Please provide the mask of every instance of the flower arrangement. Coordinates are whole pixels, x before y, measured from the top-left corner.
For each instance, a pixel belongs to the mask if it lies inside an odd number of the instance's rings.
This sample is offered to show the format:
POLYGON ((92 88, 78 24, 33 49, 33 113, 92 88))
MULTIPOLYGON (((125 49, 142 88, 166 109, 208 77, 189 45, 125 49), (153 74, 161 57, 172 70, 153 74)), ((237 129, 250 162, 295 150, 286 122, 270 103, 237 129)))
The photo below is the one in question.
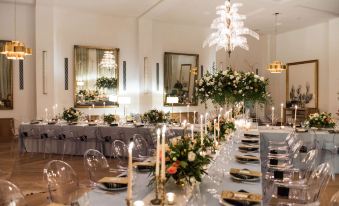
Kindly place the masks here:
POLYGON ((318 113, 316 113, 309 115, 308 119, 306 120, 306 124, 308 127, 325 128, 334 128, 336 124, 335 125, 335 121, 332 117, 332 115, 333 114, 324 112, 320 114, 318 113))
POLYGON ((117 88, 117 79, 112 77, 112 78, 105 77, 101 77, 96 80, 96 86, 99 88, 103 88, 112 89, 117 88))
POLYGON ((115 121, 116 121, 116 119, 114 115, 112 114, 107 114, 109 115, 104 115, 104 122, 108 122, 106 123, 110 124, 115 121))
POLYGON ((217 104, 223 106, 226 104, 238 102, 243 101, 255 103, 255 102, 264 103, 269 100, 270 94, 267 92, 268 80, 255 74, 252 72, 240 72, 234 71, 230 68, 226 68, 228 69, 222 71, 218 71, 213 74, 208 73, 198 80, 196 89, 197 91, 197 95, 203 104, 208 100, 211 99, 213 104, 217 104))
MULTIPOLYGON (((168 180, 171 176, 176 182, 176 183, 181 185, 187 183, 192 184, 196 182, 196 181, 201 182, 203 174, 206 174, 206 167, 211 161, 211 157, 203 152, 201 146, 200 141, 193 141, 189 137, 186 137, 170 142, 168 148, 166 152, 166 165, 167 171, 166 175, 168 180)), ((201 138, 196 138, 198 140, 201 138)))
POLYGON ((154 110, 150 110, 142 115, 141 118, 143 122, 152 123, 150 124, 162 123, 166 122, 169 118, 169 113, 165 113, 162 111, 158 111, 160 110, 152 109, 154 110))
MULTIPOLYGON (((233 121, 227 120, 223 117, 222 116, 219 120, 220 128, 220 140, 226 140, 226 137, 236 130, 235 125, 233 121)), ((209 120, 207 124, 207 128, 209 133, 212 134, 214 133, 214 120, 209 120)), ((216 129, 217 133, 219 129, 218 125, 218 122, 216 122, 216 129)))
POLYGON ((70 109, 64 109, 63 113, 62 118, 68 122, 74 122, 78 121, 79 117, 81 116, 81 112, 72 107, 68 108, 70 109))
POLYGON ((86 101, 94 101, 99 95, 99 91, 95 90, 79 90, 78 94, 77 95, 77 96, 82 97, 84 97, 82 98, 86 101))

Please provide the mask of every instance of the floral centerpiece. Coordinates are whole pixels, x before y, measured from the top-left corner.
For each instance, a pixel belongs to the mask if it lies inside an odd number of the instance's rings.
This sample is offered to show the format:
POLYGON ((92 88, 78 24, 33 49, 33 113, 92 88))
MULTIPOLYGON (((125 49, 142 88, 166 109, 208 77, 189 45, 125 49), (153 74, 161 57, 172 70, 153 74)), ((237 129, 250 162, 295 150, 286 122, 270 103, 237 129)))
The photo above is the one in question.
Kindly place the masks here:
POLYGON ((255 74, 252 72, 240 72, 234 71, 230 68, 226 68, 228 69, 222 71, 220 70, 212 74, 208 73, 199 80, 197 80, 197 86, 196 88, 198 97, 201 101, 203 103, 210 99, 213 104, 217 104, 223 106, 226 104, 233 104, 242 101, 254 103, 256 102, 261 103, 266 103, 270 98, 270 94, 267 92, 268 80, 255 74))
POLYGON ((167 121, 169 117, 169 113, 165 113, 162 111, 158 111, 160 110, 152 109, 154 110, 150 110, 142 115, 141 118, 142 121, 145 122, 153 124, 159 123, 163 123, 167 121))
POLYGON ((201 146, 200 141, 193 141, 188 137, 183 137, 185 138, 177 139, 169 143, 166 153, 166 166, 167 170, 166 175, 168 180, 171 176, 175 180, 177 184, 181 185, 187 183, 192 184, 196 182, 196 181, 201 182, 202 180, 202 175, 206 173, 206 167, 211 161, 211 157, 203 152, 201 146))
POLYGON ((320 128, 334 128, 335 126, 335 121, 332 117, 332 115, 333 114, 324 112, 322 113, 316 113, 309 115, 308 119, 306 121, 306 126, 310 127, 309 128, 313 127, 320 128))
POLYGON ((112 78, 105 77, 101 77, 96 80, 96 86, 99 88, 103 88, 112 89, 117 88, 117 79, 112 77, 112 78))
POLYGON ((116 119, 114 115, 112 114, 107 114, 109 115, 104 115, 104 122, 108 122, 106 123, 110 124, 115 121, 116 121, 116 119))
MULTIPOLYGON (((234 122, 230 120, 225 119, 224 117, 220 117, 219 121, 220 127, 220 140, 225 140, 228 135, 229 135, 236 130, 234 122)), ((216 126, 215 124, 214 126, 214 118, 213 120, 209 120, 207 124, 207 128, 209 133, 212 134, 214 133, 214 127, 215 125, 217 133, 219 131, 218 122, 216 122, 216 126)))
POLYGON ((63 113, 62 118, 68 122, 77 122, 80 116, 81 116, 81 112, 72 107, 68 108, 70 109, 64 109, 63 113))
POLYGON ((79 90, 78 94, 76 95, 81 98, 85 101, 94 101, 99 95, 99 91, 95 90, 79 90))

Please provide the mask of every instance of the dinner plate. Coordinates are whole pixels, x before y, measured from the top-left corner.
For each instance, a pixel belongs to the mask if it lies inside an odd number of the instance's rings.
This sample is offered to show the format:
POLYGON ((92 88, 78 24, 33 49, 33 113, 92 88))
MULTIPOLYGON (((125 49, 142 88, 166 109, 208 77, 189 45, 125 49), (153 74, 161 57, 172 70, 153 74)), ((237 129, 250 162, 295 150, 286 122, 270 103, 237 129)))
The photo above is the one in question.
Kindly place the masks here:
POLYGON ((243 155, 241 158, 237 157, 236 156, 236 161, 243 164, 255 164, 259 163, 259 160, 255 159, 246 159, 246 156, 251 157, 256 157, 253 155, 243 155))
POLYGON ((249 138, 259 138, 259 135, 253 134, 246 134, 245 132, 244 137, 249 138))
MULTIPOLYGON (((236 181, 247 182, 256 182, 260 181, 260 177, 253 176, 244 174, 234 173, 230 173, 231 178, 236 181)), ((245 170, 249 170, 247 169, 242 169, 245 170)))
POLYGON ((242 143, 253 144, 257 144, 255 145, 259 144, 259 140, 257 139, 242 139, 241 141, 242 143))
MULTIPOLYGON (((111 183, 98 183, 97 186, 100 189, 107 191, 117 191, 126 190, 128 186, 128 184, 111 183)), ((127 177, 127 174, 125 173, 118 175, 118 177, 127 177)))
POLYGON ((128 186, 128 184, 124 184, 110 183, 98 183, 97 185, 99 189, 101 189, 107 191, 117 191, 126 190, 128 186))

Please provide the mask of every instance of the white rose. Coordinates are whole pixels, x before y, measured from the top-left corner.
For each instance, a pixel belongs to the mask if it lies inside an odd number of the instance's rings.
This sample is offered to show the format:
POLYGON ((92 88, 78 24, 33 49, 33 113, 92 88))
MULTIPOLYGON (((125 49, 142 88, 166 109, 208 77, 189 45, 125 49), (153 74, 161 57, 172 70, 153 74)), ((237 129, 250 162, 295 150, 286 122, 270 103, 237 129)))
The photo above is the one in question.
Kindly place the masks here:
POLYGON ((190 151, 188 154, 188 161, 192 162, 195 161, 196 157, 196 154, 194 152, 190 151))
POLYGON ((190 177, 190 180, 189 180, 191 184, 195 184, 196 182, 196 181, 195 177, 190 177))

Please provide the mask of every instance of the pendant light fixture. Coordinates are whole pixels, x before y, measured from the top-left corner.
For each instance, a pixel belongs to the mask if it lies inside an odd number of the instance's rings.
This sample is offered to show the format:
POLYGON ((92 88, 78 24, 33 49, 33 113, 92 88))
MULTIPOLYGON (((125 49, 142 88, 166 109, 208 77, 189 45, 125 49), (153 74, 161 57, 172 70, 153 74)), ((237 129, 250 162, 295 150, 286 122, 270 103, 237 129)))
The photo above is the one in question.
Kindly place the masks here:
POLYGON ((32 55, 32 49, 30 48, 26 48, 24 44, 24 43, 21 42, 16 40, 16 0, 14 2, 14 26, 15 40, 8 42, 6 42, 0 50, 0 53, 6 56, 7 59, 16 60, 22 60, 28 55, 32 55))
POLYGON ((239 47, 246 50, 250 50, 245 35, 251 36, 258 40, 259 40, 259 35, 255 32, 249 28, 245 27, 244 22, 246 20, 246 16, 238 13, 239 8, 243 5, 240 3, 235 3, 231 4, 230 0, 226 0, 224 4, 217 7, 216 9, 216 13, 218 17, 214 19, 211 25, 211 29, 216 30, 210 34, 208 38, 204 41, 203 47, 207 46, 211 47, 212 46, 216 46, 216 50, 224 48, 230 58, 231 52, 236 48, 234 47, 239 47))
MULTIPOLYGON (((282 61, 276 60, 275 60, 270 64, 269 64, 267 69, 270 73, 274 73, 278 74, 281 73, 286 70, 287 67, 286 66, 282 61)), ((277 34, 277 20, 279 13, 275 13, 274 16, 275 14, 275 42, 276 42, 275 45, 275 50, 276 50, 277 40, 276 40, 277 34)), ((275 52, 275 59, 276 59, 276 51, 275 52)))

